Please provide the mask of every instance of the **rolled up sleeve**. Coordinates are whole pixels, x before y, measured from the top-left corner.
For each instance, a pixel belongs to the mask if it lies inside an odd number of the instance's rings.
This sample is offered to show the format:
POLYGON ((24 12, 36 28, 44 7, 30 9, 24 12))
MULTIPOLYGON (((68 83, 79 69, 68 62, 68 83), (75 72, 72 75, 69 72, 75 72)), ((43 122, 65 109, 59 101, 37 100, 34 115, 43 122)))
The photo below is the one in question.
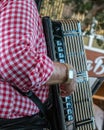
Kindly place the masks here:
POLYGON ((32 2, 27 0, 23 1, 15 1, 11 0, 10 2, 7 2, 1 10, 0 23, 0 32, 1 30, 0 37, 0 75, 7 81, 11 84, 16 85, 16 86, 24 91, 36 88, 41 88, 41 86, 45 84, 52 74, 53 70, 53 63, 47 55, 46 47, 45 42, 43 31, 41 25, 41 21, 38 14, 37 9, 34 3, 32 2))

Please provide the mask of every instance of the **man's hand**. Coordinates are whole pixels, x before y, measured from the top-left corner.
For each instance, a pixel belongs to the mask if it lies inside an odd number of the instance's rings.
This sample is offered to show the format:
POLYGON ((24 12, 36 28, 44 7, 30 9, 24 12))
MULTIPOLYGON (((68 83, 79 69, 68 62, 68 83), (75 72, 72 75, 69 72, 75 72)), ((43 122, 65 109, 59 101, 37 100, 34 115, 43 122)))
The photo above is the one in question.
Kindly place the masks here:
POLYGON ((76 73, 74 69, 73 68, 74 75, 73 80, 72 78, 68 84, 68 82, 66 83, 60 84, 61 96, 63 97, 68 96, 74 92, 76 88, 77 84, 76 79, 76 73))
POLYGON ((73 91, 75 91, 77 85, 76 80, 76 72, 74 68, 70 65, 68 64, 64 64, 66 68, 66 81, 63 82, 60 86, 61 92, 61 96, 66 96, 70 95, 73 91))
POLYGON ((61 95, 63 96, 67 96, 69 95, 74 91, 75 91, 77 85, 76 80, 76 72, 75 70, 71 65, 57 62, 54 62, 54 70, 52 76, 50 78, 47 82, 48 85, 56 84, 60 84, 61 95), (73 70, 73 74, 72 72, 73 70), (70 75, 71 73, 71 77, 70 75))

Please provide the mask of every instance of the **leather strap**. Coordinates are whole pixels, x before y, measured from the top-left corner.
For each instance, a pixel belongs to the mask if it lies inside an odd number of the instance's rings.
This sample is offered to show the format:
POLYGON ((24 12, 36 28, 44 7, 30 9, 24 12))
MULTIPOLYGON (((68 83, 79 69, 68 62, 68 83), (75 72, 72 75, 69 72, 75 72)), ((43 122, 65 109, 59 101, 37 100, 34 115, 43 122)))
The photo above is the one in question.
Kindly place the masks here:
POLYGON ((31 91, 28 92, 24 94, 27 96, 37 105, 44 117, 46 117, 46 120, 48 118, 47 115, 47 111, 46 107, 36 95, 31 91))

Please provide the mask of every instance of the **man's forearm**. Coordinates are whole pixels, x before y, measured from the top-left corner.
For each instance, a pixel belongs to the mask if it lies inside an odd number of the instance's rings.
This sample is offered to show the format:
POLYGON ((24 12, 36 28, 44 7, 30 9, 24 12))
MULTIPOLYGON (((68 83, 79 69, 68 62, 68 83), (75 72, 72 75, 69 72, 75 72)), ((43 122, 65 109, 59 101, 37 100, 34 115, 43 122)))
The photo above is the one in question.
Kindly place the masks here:
MULTIPOLYGON (((62 63, 54 62, 54 70, 52 75, 49 80, 48 80, 46 84, 50 84, 48 85, 53 84, 58 84, 56 83, 60 84, 65 83, 67 79, 68 75, 67 74, 68 69, 66 65, 62 63)), ((70 68, 71 70, 72 68, 69 64, 70 68)))

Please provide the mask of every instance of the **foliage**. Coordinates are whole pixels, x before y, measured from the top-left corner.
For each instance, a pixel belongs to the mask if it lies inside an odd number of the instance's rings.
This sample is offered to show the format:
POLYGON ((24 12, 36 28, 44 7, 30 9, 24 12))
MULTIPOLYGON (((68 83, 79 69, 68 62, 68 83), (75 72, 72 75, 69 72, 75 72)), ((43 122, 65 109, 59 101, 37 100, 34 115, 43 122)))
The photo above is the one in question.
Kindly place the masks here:
MULTIPOLYGON (((64 11, 62 15, 63 15, 62 18, 66 19, 70 18, 74 16, 76 18, 77 14, 80 18, 81 15, 82 20, 80 19, 78 19, 82 21, 82 30, 84 33, 85 31, 87 35, 90 35, 91 33, 91 28, 93 19, 94 17, 97 21, 97 23, 95 27, 94 25, 96 33, 100 35, 104 35, 104 0, 44 0, 42 1, 47 1, 44 7, 44 10, 47 10, 46 4, 48 5, 52 5, 53 10, 51 11, 55 12, 56 10, 56 13, 55 17, 60 13, 58 12, 57 12, 59 8, 53 8, 56 1, 57 3, 58 1, 58 4, 64 3, 66 8, 64 8, 64 11)), ((96 39, 97 42, 96 42, 99 46, 103 46, 104 49, 104 40, 96 39)), ((55 13, 52 13, 52 15, 55 14, 55 13)), ((49 8, 48 11, 50 10, 49 8)))

